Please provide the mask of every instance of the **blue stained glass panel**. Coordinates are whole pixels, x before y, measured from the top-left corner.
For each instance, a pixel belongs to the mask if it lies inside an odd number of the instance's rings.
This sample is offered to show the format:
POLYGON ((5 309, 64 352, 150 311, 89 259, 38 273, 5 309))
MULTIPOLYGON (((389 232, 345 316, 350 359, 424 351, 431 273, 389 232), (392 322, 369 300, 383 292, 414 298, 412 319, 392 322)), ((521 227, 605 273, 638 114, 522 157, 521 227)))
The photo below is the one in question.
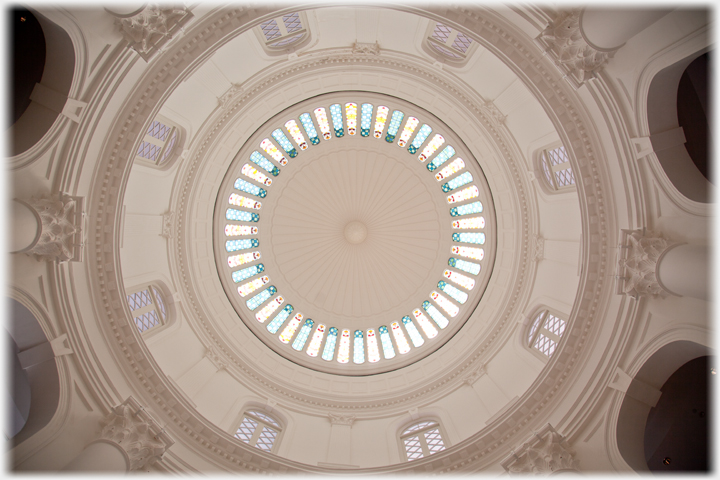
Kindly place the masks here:
POLYGON ((281 310, 267 326, 268 331, 273 334, 276 334, 287 318, 291 315, 294 309, 292 305, 288 304, 281 310))
POLYGON ((261 263, 256 265, 232 272, 232 280, 236 283, 256 275, 264 271, 264 265, 261 263))
POLYGON ((330 361, 333 359, 335 351, 335 347, 337 339, 338 331, 336 327, 331 327, 329 330, 325 345, 323 350, 322 357, 323 360, 330 361))
POLYGON ((272 136, 291 158, 295 158, 298 154, 298 152, 285 135, 281 129, 277 129, 272 132, 272 136))
POLYGON ((384 356, 387 359, 394 358, 395 354, 394 348, 390 336, 389 331, 387 326, 382 326, 378 329, 380 336, 381 342, 383 350, 384 356))
POLYGON ((274 294, 275 294, 277 290, 273 285, 261 292, 245 302, 247 306, 251 311, 257 308, 274 294))
POLYGON ((361 107, 361 120, 360 124, 361 132, 361 136, 365 137, 369 136, 371 126, 373 110, 373 105, 365 103, 361 107))
POLYGON ((454 258, 451 257, 448 262, 449 265, 465 272, 475 275, 479 274, 481 269, 481 265, 463 260, 454 258))
POLYGON ((250 160, 274 176, 277 176, 280 172, 279 168, 273 164, 257 151, 253 151, 250 157, 250 160))
POLYGON ((424 340, 422 336, 415 325, 412 320, 409 316, 405 316, 401 319, 409 335, 414 346, 418 347, 424 344, 424 340))
POLYGON ((396 109, 393 113, 390 121, 385 139, 387 142, 392 143, 394 140, 397 134, 401 124, 404 117, 404 113, 396 109))
POLYGON ((362 331, 356 330, 354 334, 353 360, 354 364, 359 364, 364 363, 365 359, 364 344, 364 340, 362 331))
POLYGON ((438 281, 438 288, 439 288, 446 293, 451 297, 461 304, 463 304, 467 301, 468 297, 467 293, 461 291, 455 287, 443 281, 438 281))
POLYGON ((452 146, 448 145, 442 150, 440 154, 439 154, 427 165, 427 169, 432 172, 433 171, 443 164, 448 160, 454 156, 456 152, 452 146))
POLYGON ((430 316, 441 329, 444 329, 449 323, 446 317, 433 305, 429 301, 425 300, 422 305, 422 307, 430 316))
POLYGON ((292 348, 298 351, 302 350, 306 342, 312 328, 314 321, 308 318, 304 323, 300 331, 293 342, 292 348))
POLYGON ((309 138, 312 145, 317 145, 319 142, 318 134, 312 121, 311 117, 309 113, 302 113, 299 118, 303 127, 309 138))
POLYGON ((243 239, 241 240, 230 240, 226 241, 226 252, 232 252, 251 248, 259 246, 259 240, 255 239, 243 239))
POLYGON ((344 136, 344 128, 343 123, 342 108, 340 104, 334 104, 330 106, 331 118, 336 137, 340 137, 344 136))
POLYGON ((242 179, 238 178, 234 184, 234 188, 241 191, 263 198, 265 197, 267 192, 263 189, 242 179))
POLYGON ((428 124, 423 124, 415 137, 408 148, 408 152, 412 154, 416 153, 417 151, 432 131, 432 129, 428 124))
POLYGON ((451 208, 450 211, 451 216, 459 216, 472 214, 476 213, 480 213, 484 210, 482 204, 479 200, 475 202, 451 208))
POLYGON ((244 221, 248 221, 255 222, 259 221, 259 214, 250 212, 242 211, 235 209, 227 209, 226 214, 226 220, 244 221))
POLYGON ((481 245, 485 243, 485 233, 465 232, 460 233, 453 233, 452 237, 453 241, 457 242, 466 243, 479 244, 481 245))
POLYGON ((442 185, 442 190, 446 193, 472 182, 474 178, 470 172, 465 172, 446 183, 442 185))

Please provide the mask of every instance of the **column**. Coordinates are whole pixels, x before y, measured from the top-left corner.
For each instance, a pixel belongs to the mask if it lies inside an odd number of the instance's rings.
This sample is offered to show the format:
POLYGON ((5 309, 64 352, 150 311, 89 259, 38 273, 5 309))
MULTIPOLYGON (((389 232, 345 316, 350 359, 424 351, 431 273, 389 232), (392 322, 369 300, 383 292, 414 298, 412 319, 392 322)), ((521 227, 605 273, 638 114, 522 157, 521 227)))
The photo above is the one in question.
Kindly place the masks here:
POLYGON ((62 470, 78 472, 126 472, 138 470, 160 459, 164 453, 174 442, 159 425, 143 408, 133 397, 129 397, 123 404, 114 407, 111 411, 101 422, 102 428, 99 438, 92 442, 74 459, 69 462, 62 470))
POLYGON ((580 30, 588 44, 599 50, 611 50, 620 48, 631 38, 645 29, 670 12, 670 10, 636 9, 585 9, 580 15, 580 30))
POLYGON ((526 474, 543 475, 566 473, 579 473, 578 462, 575 458, 575 453, 562 436, 550 424, 546 424, 543 428, 536 432, 523 444, 514 450, 501 464, 508 474, 526 474))
POLYGON ((11 226, 8 240, 10 253, 16 253, 25 252, 33 247, 39 239, 40 235, 40 228, 41 220, 37 212, 27 203, 17 199, 14 199, 11 205, 10 214, 11 226))
POLYGON ((658 283, 666 290, 676 295, 708 300, 709 296, 708 283, 710 279, 710 254, 707 246, 695 246, 684 244, 668 247, 658 260, 657 273, 658 283))

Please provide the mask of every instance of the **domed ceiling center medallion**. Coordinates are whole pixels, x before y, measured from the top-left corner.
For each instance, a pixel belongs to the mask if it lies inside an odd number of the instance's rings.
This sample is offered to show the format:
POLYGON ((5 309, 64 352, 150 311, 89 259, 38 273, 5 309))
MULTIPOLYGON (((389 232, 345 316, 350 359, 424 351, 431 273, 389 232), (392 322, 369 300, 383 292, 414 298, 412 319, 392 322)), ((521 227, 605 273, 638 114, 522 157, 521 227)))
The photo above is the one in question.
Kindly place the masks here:
POLYGON ((358 221, 353 221, 348 223, 343 230, 344 237, 347 242, 354 245, 363 243, 367 237, 368 233, 366 225, 362 222, 358 221))

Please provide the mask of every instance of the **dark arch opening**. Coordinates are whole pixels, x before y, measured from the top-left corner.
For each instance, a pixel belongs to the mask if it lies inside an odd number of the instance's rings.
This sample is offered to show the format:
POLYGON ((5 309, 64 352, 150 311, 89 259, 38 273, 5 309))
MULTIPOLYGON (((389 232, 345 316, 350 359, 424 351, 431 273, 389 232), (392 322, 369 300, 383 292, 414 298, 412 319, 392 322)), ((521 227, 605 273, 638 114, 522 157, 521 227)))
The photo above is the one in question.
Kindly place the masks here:
POLYGON ((686 140, 685 147, 694 164, 707 180, 712 182, 712 165, 709 161, 711 148, 711 137, 710 137, 712 113, 710 109, 712 100, 709 96, 708 86, 710 81, 710 52, 706 52, 691 62, 682 74, 678 87, 677 102, 677 113, 679 126, 683 128, 686 140))
POLYGON ((11 107, 8 126, 14 124, 22 115, 31 103, 30 96, 36 83, 41 81, 45 66, 46 52, 45 37, 41 25, 33 13, 23 7, 13 7, 9 16, 12 65, 10 89, 11 107))

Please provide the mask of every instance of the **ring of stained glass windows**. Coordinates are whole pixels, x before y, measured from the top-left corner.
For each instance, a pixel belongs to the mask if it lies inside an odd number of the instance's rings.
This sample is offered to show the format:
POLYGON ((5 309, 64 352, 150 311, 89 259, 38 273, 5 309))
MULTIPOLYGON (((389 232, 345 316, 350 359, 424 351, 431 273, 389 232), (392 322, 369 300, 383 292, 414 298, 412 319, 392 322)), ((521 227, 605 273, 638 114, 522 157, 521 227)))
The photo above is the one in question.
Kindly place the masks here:
POLYGON ((482 294, 474 295, 475 302, 467 302, 474 290, 486 286, 492 264, 486 253, 494 250, 489 243, 493 235, 494 215, 487 184, 478 182, 482 174, 475 161, 448 140, 447 128, 432 122, 396 104, 399 100, 390 98, 365 102, 357 101, 349 92, 345 101, 317 101, 293 117, 286 117, 270 126, 257 144, 244 149, 245 155, 237 159, 238 165, 217 203, 221 211, 216 216, 216 228, 222 249, 216 257, 230 282, 225 282, 226 292, 240 299, 244 308, 236 309, 245 322, 254 324, 262 340, 284 354, 304 356, 303 364, 322 371, 352 373, 354 368, 366 375, 368 369, 358 368, 369 365, 383 366, 379 371, 388 371, 403 365, 396 360, 418 349, 429 349, 441 332, 454 322, 463 322, 470 316, 482 294), (445 268, 437 272, 437 282, 420 304, 411 306, 404 317, 382 319, 370 328, 333 324, 333 318, 311 319, 312 312, 303 312, 302 298, 288 298, 273 284, 273 272, 267 271, 263 262, 263 246, 256 235, 263 226, 263 204, 283 178, 282 171, 292 162, 298 162, 324 142, 340 141, 351 136, 367 138, 367 142, 381 142, 396 155, 413 155, 415 167, 434 177, 438 196, 443 194, 447 207, 444 218, 452 227, 451 243, 445 268))

